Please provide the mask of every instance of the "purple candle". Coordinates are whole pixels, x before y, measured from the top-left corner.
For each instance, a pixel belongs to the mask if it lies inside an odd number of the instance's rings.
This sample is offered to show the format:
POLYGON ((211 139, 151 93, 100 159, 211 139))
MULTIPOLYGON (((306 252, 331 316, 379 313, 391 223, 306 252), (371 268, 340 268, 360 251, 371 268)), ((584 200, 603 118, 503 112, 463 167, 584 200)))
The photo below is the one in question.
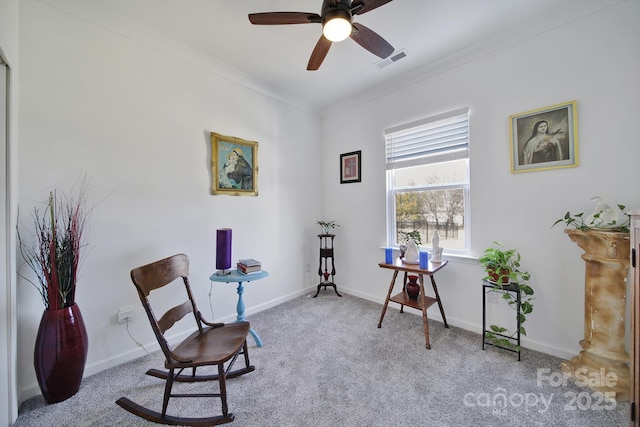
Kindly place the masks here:
POLYGON ((232 237, 232 230, 229 228, 226 228, 217 230, 216 255, 216 268, 219 270, 226 270, 231 268, 232 237))

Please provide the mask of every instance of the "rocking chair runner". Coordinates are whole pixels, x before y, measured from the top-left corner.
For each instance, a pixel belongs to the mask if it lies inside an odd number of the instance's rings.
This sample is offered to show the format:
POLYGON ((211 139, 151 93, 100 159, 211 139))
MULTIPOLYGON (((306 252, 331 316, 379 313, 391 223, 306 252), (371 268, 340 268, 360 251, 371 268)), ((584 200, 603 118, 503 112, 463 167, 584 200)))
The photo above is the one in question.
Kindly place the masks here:
POLYGON ((228 410, 226 391, 226 379, 236 377, 255 370, 254 366, 250 365, 246 339, 250 329, 249 322, 237 322, 229 324, 207 322, 203 318, 194 301, 188 281, 189 260, 183 253, 131 270, 131 277, 160 346, 166 358, 165 363, 168 372, 155 369, 148 370, 145 374, 166 380, 162 409, 161 413, 144 407, 123 396, 116 403, 126 410, 145 419, 159 423, 173 425, 208 426, 232 422, 235 417, 228 410), (220 397, 223 414, 204 418, 197 418, 166 415, 170 397, 220 397), (188 298, 185 302, 170 309, 158 320, 151 307, 148 297, 151 291, 168 285, 178 278, 182 278, 188 298), (193 313, 198 329, 173 349, 168 343, 164 335, 174 324, 189 313, 193 313), (173 381, 185 382, 219 381, 219 393, 172 394, 173 381), (196 375, 196 367, 217 366, 217 374, 205 375, 196 375), (241 353, 244 358, 244 367, 231 371, 232 366, 241 353), (184 368, 192 368, 192 373, 182 374, 184 368))

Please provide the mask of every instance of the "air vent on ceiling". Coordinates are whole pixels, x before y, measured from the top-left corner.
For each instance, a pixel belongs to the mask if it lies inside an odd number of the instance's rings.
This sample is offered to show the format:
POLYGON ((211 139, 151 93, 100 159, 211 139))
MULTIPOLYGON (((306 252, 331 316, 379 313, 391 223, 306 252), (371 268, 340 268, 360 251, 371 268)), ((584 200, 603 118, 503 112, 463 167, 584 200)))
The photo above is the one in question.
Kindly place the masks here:
POLYGON ((383 68, 407 56, 407 53, 405 49, 400 49, 402 50, 397 51, 387 58, 376 63, 375 65, 379 68, 383 68))

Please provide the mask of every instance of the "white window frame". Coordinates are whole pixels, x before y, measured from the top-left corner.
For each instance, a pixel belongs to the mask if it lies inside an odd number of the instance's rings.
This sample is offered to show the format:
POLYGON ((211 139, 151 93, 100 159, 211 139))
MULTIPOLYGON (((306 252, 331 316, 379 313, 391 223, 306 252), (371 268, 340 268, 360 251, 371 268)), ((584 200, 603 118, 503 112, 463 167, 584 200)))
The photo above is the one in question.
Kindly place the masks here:
POLYGON ((469 108, 461 108, 455 110, 392 127, 384 130, 386 151, 387 237, 387 246, 396 247, 396 194, 416 191, 458 189, 463 189, 464 205, 464 214, 465 246, 464 250, 454 250, 445 247, 445 252, 454 255, 469 255, 471 246, 470 220, 470 178, 469 161, 470 157, 469 142, 469 108), (395 170, 413 166, 439 163, 459 159, 466 159, 466 182, 451 184, 426 184, 407 187, 393 187, 393 175, 395 170), (455 135, 449 133, 443 138, 420 134, 439 128, 451 127, 453 122, 460 131, 455 135), (394 145, 394 139, 401 142, 394 145))

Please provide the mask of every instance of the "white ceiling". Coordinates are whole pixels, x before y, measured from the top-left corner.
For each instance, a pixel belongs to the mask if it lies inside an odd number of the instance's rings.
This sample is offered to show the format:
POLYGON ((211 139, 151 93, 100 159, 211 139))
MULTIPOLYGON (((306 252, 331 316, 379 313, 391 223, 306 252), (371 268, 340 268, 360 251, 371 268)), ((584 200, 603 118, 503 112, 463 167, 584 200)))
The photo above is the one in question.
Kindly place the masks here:
POLYGON ((625 0, 396 0, 353 19, 380 34, 397 50, 405 49, 408 56, 381 69, 374 64, 381 60, 349 39, 333 44, 319 71, 306 71, 308 59, 321 33, 321 24, 262 26, 251 25, 247 17, 248 13, 283 11, 320 13, 322 0, 86 0, 101 8, 169 37, 202 53, 257 78, 285 97, 298 100, 320 111, 327 110, 334 102, 361 95, 367 90, 399 84, 419 72, 424 75, 426 69, 434 70, 434 65, 444 66, 448 59, 472 56, 522 39, 625 0))

